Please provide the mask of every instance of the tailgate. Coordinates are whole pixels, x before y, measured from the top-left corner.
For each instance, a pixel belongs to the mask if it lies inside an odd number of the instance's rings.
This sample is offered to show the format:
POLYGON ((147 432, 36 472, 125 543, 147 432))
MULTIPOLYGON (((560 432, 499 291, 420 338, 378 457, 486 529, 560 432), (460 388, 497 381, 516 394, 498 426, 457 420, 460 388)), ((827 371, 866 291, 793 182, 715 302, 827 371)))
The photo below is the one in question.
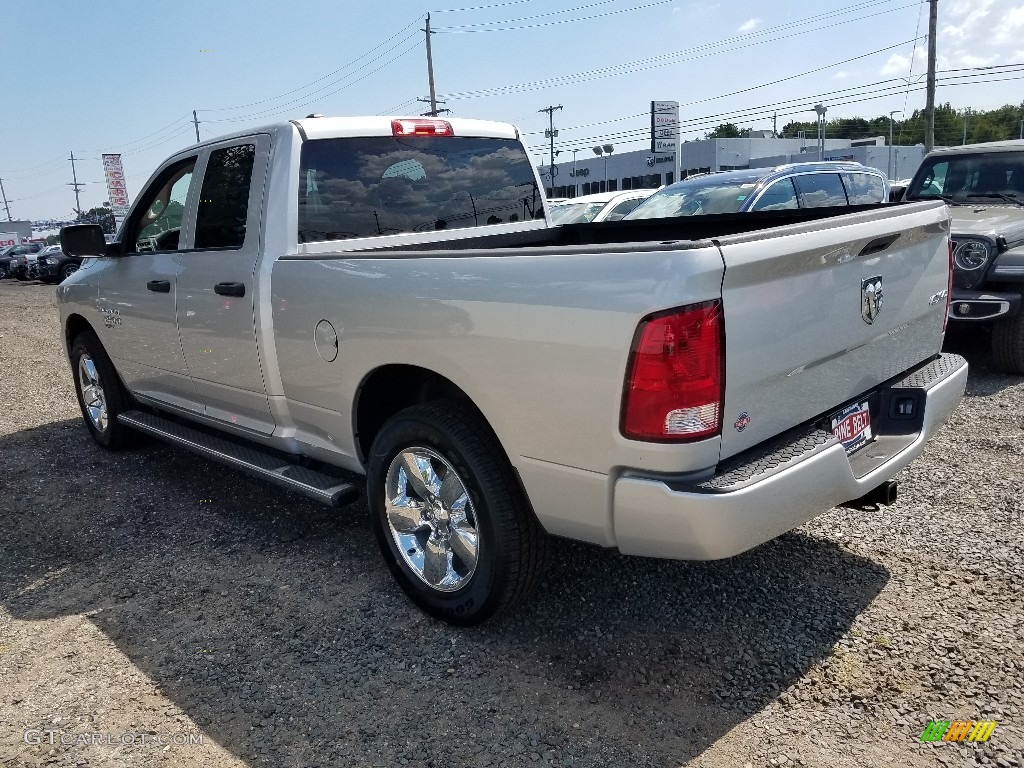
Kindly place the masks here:
POLYGON ((725 317, 726 387, 722 434, 722 458, 729 457, 792 427, 829 412, 939 352, 942 342, 948 280, 948 213, 944 204, 920 203, 840 216, 834 219, 729 237, 718 241, 726 266, 722 292, 725 317))

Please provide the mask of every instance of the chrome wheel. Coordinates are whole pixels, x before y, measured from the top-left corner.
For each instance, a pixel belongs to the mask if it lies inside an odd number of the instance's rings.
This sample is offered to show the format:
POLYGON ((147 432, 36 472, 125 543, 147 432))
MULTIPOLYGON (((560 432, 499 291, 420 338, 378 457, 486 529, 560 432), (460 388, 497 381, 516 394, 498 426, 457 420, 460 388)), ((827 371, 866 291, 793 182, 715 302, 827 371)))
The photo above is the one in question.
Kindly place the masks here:
POLYGON ((79 267, 74 264, 67 264, 63 269, 61 274, 63 279, 67 279, 71 275, 78 271, 79 267))
POLYGON ((108 425, 108 411, 105 393, 94 360, 87 354, 82 354, 79 359, 78 370, 79 387, 86 413, 95 428, 101 432, 105 431, 108 425))
POLYGON ((432 588, 442 592, 453 592, 464 586, 476 571, 479 556, 477 518, 463 481, 448 462, 434 451, 421 447, 410 447, 399 452, 391 461, 385 478, 385 510, 390 533, 407 566, 419 579, 432 588))

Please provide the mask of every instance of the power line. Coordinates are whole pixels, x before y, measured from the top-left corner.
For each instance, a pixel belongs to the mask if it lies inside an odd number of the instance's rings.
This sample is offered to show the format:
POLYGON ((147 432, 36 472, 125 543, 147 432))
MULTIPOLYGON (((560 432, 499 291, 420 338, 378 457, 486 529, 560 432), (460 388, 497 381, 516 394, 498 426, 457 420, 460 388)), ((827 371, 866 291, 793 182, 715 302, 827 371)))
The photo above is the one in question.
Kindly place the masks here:
MULTIPOLYGON (((459 92, 443 94, 445 98, 454 100, 486 97, 539 90, 639 72, 752 47, 765 42, 775 42, 831 28, 916 6, 918 2, 859 17, 830 23, 797 32, 760 39, 770 32, 780 32, 835 18, 836 13, 822 14, 759 31, 702 44, 670 53, 605 67, 523 83, 459 92), (729 48, 722 48, 727 45, 734 45, 729 48)), ((840 14, 879 5, 878 0, 844 9, 840 14)))
POLYGON ((586 21, 645 9, 666 4, 677 0, 656 0, 645 5, 626 8, 590 16, 566 19, 536 24, 496 28, 485 28, 501 24, 510 24, 572 12, 605 5, 620 0, 603 0, 592 4, 514 19, 492 22, 484 22, 437 28, 437 33, 451 33, 456 34, 480 32, 511 31, 544 27, 586 21))
POLYGON ((503 2, 487 5, 462 8, 430 11, 435 14, 448 13, 452 13, 469 11, 484 10, 521 4, 535 1, 533 0, 508 0, 507 2, 503 2))
POLYGON ((281 94, 245 104, 226 107, 203 109, 197 110, 205 112, 228 111, 252 107, 271 102, 295 94, 334 76, 342 72, 387 44, 411 27, 419 23, 419 17, 373 48, 335 70, 319 78, 292 90, 281 94))
MULTIPOLYGON (((715 127, 723 122, 745 122, 752 119, 770 119, 776 111, 783 116, 797 115, 810 110, 809 105, 815 101, 824 99, 830 101, 830 106, 843 106, 871 101, 903 92, 903 81, 900 77, 875 83, 791 99, 776 103, 704 116, 680 121, 680 127, 688 130, 715 127), (828 96, 840 96, 845 101, 836 101, 828 96)), ((966 70, 974 74, 952 74, 939 78, 941 87, 949 87, 1024 79, 1024 75, 1017 77, 978 78, 989 74, 1004 75, 1024 72, 1024 64, 1001 65, 997 72, 984 68, 966 70)), ((622 143, 639 143, 649 141, 649 125, 642 128, 630 129, 588 137, 585 141, 618 141, 622 143)), ((910 89, 916 93, 925 89, 920 86, 910 89)), ((965 70, 942 70, 947 73, 957 73, 965 70)), ((583 140, 575 140, 570 143, 578 143, 583 140)), ((536 152, 540 147, 532 147, 536 152)))
MULTIPOLYGON (((418 38, 418 31, 412 33, 399 43, 345 76, 351 77, 361 70, 381 59, 388 57, 387 61, 379 67, 354 80, 348 82, 334 90, 317 97, 321 100, 348 88, 391 65, 418 48, 420 44, 418 41, 393 56, 387 56, 393 51, 413 38, 418 38)), ((209 119, 204 122, 240 122, 269 117, 289 112, 297 105, 308 105, 311 96, 337 84, 340 80, 332 83, 294 100, 270 109, 231 118, 209 119)))
MULTIPOLYGON (((900 46, 913 41, 904 41, 896 44, 814 69, 739 90, 680 104, 681 107, 693 106, 699 104, 739 95, 799 78, 810 74, 814 74, 827 69, 849 63, 856 60, 865 58, 900 46)), ((574 126, 565 130, 570 130, 621 121, 627 119, 649 116, 649 111, 632 115, 580 126, 574 126)), ((523 135, 533 135, 541 132, 527 132, 523 135)))

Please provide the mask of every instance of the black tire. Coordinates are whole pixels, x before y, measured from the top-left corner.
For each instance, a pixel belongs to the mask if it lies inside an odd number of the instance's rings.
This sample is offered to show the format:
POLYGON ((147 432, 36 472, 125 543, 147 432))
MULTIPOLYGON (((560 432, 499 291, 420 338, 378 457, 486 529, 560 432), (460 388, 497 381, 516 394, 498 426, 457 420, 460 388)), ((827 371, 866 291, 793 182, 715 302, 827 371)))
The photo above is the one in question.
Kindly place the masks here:
POLYGON ((992 350, 993 364, 999 370, 1009 374, 1024 375, 1024 310, 1020 310, 1015 316, 998 320, 992 326, 992 350))
MULTIPOLYGON (((517 482, 512 467, 489 426, 474 408, 457 401, 443 400, 410 407, 393 416, 375 437, 369 459, 367 476, 368 502, 372 526, 386 562, 400 586, 415 604, 431 616, 456 626, 476 625, 523 600, 532 591, 540 577, 547 548, 546 536, 517 482), (465 582, 447 592, 428 583, 406 559, 387 516, 388 473, 393 461, 412 448, 426 449, 443 460, 438 466, 446 473, 435 479, 444 479, 450 466, 468 498, 466 520, 475 525, 476 557, 475 567, 465 573, 465 582)), ((455 523, 445 526, 452 540, 455 523)), ((445 496, 443 482, 436 499, 445 496)), ((465 565, 456 555, 455 563, 465 565)))
POLYGON ((98 338, 92 331, 83 331, 74 340, 71 347, 70 360, 76 393, 85 423, 95 441, 107 450, 122 450, 138 443, 138 433, 122 425, 117 418, 118 414, 136 407, 129 394, 124 388, 116 371, 98 338), (84 356, 94 366, 106 417, 98 419, 91 414, 83 389, 83 360, 84 356))
POLYGON ((61 268, 60 275, 60 280, 62 281, 67 279, 71 275, 78 271, 79 265, 71 263, 72 264, 68 264, 61 268))
POLYGON ((0 280, 5 279, 9 276, 6 268, 4 264, 0 264, 0 280))

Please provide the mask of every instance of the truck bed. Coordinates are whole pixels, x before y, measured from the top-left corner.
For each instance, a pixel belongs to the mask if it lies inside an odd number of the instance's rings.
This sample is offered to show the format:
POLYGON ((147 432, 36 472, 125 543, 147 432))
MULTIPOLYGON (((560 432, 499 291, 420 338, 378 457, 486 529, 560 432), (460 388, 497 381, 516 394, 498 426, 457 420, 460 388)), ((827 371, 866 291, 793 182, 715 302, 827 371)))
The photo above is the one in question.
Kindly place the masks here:
MULTIPOLYGON (((515 233, 465 237, 453 240, 360 249, 360 253, 389 252, 389 258, 415 257, 425 250, 436 254, 460 251, 490 251, 506 249, 545 249, 562 246, 631 244, 630 250, 635 250, 639 244, 648 243, 652 246, 683 241, 700 241, 788 226, 812 223, 863 212, 890 211, 902 208, 907 204, 872 204, 840 207, 705 215, 679 218, 573 224, 515 233)), ((287 257, 315 259, 329 258, 331 254, 318 253, 287 257)), ((354 251, 339 245, 338 255, 350 259, 354 251)))

